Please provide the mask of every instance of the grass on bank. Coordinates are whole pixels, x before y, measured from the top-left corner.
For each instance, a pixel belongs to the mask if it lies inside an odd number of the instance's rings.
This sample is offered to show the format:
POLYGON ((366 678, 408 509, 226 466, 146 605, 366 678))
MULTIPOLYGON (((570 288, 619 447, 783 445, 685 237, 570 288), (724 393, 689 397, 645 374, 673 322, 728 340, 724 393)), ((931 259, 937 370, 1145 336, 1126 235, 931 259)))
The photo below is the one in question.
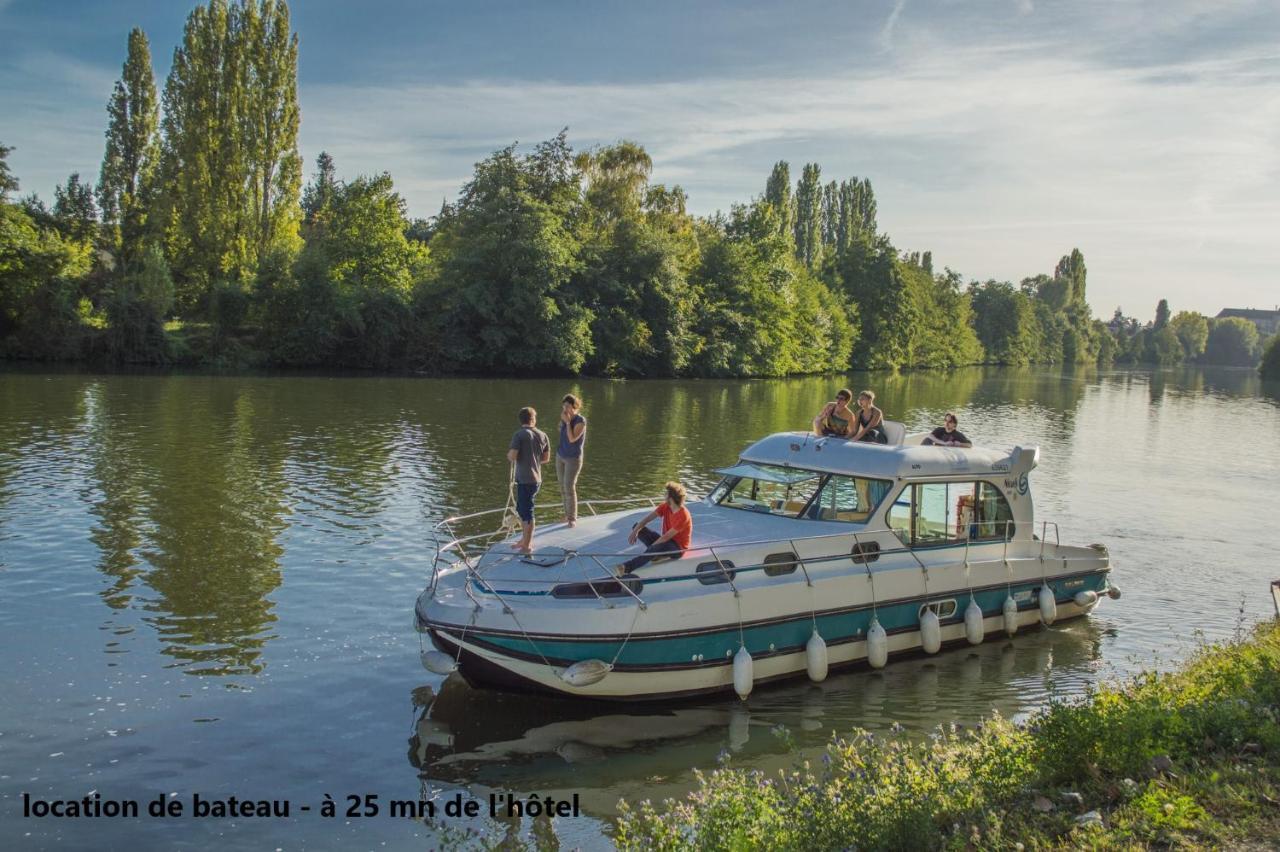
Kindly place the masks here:
POLYGON ((1123 685, 1099 687, 1081 700, 1055 703, 1019 726, 997 717, 972 730, 942 729, 923 741, 862 731, 831 741, 820 761, 772 775, 729 767, 698 775, 699 788, 682 800, 621 805, 615 842, 624 850, 1010 849, 1280 848, 1280 625, 1268 621, 1243 640, 1205 647, 1173 674, 1146 673, 1123 685))

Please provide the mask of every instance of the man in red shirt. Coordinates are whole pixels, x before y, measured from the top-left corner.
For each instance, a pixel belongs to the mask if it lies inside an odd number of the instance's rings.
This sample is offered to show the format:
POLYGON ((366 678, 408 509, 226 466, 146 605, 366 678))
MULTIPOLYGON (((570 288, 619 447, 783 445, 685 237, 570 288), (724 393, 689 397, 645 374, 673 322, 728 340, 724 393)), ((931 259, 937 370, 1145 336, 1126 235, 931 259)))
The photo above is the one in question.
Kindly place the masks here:
POLYGON ((646 545, 646 552, 623 563, 623 573, 629 573, 658 558, 678 558, 691 546, 692 516, 685 506, 686 490, 679 482, 667 482, 666 487, 666 501, 651 512, 633 528, 629 536, 629 544, 635 544, 638 538, 646 545), (662 518, 662 531, 660 535, 647 528, 647 523, 658 518, 662 518))

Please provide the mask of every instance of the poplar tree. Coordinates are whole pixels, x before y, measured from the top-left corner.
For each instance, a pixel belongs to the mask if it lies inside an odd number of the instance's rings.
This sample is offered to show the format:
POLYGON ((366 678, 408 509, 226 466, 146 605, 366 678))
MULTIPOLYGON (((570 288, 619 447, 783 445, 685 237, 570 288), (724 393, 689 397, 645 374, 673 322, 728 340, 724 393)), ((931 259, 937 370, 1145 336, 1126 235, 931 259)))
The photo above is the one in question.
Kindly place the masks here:
POLYGON ((109 122, 106 134, 106 146, 97 189, 97 194, 103 222, 108 226, 110 244, 119 251, 123 267, 127 268, 140 262, 143 254, 142 245, 158 155, 157 129, 158 123, 158 105, 148 41, 142 29, 134 28, 129 34, 127 56, 107 108, 109 122))
POLYGON ((297 249, 301 166, 296 144, 299 116, 296 94, 297 38, 289 33, 288 6, 278 0, 246 0, 229 6, 225 0, 210 0, 207 6, 197 6, 189 16, 164 89, 162 179, 167 191, 159 207, 167 226, 168 252, 183 309, 205 306, 215 284, 245 281, 255 273, 259 261, 273 249, 297 249))
POLYGON ((837 245, 841 219, 840 200, 841 189, 840 182, 833 180, 826 185, 823 192, 822 207, 822 239, 824 246, 833 250, 837 245))
POLYGON ((1082 254, 1078 248, 1074 248, 1069 255, 1064 255, 1060 260, 1055 270, 1055 277, 1063 278, 1070 282, 1070 299, 1071 303, 1085 304, 1085 289, 1087 272, 1082 254))
POLYGON ((324 213, 330 208, 337 188, 336 169, 333 157, 323 150, 316 159, 316 172, 313 182, 307 185, 303 193, 302 206, 306 224, 312 226, 324 218, 324 213))
POLYGON ((796 191, 794 233, 796 257, 809 269, 813 269, 821 258, 822 238, 822 199, 823 191, 820 179, 820 166, 814 162, 804 166, 796 191))
POLYGON ((255 244, 251 245, 255 262, 273 248, 296 249, 300 218, 299 195, 302 179, 302 164, 296 147, 300 116, 297 98, 297 35, 291 34, 289 10, 284 0, 262 0, 260 8, 255 0, 245 0, 240 7, 240 37, 246 41, 248 81, 243 90, 244 100, 241 116, 253 218, 250 228, 255 244))
POLYGON ((1154 329, 1158 331, 1165 328, 1169 323, 1171 314, 1167 299, 1161 299, 1157 305, 1154 323, 1154 329))
POLYGON ((786 161, 779 161, 774 166, 766 185, 765 201, 773 206, 779 225, 780 233, 793 241, 793 220, 794 212, 789 165, 786 161))

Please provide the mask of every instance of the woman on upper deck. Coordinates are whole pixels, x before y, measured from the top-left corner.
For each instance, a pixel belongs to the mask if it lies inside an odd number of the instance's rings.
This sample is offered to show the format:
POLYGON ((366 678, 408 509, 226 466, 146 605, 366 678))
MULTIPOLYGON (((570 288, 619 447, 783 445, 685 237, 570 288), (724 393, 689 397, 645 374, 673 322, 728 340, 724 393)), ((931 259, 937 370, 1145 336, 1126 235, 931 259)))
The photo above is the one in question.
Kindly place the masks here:
POLYGON ((852 393, 847 389, 840 389, 837 393, 834 402, 828 403, 814 419, 812 423, 813 434, 822 436, 850 437, 853 430, 854 412, 850 409, 849 404, 852 399, 852 393))
POLYGON ((874 405, 875 395, 872 390, 864 390, 859 395, 857 399, 859 410, 850 440, 883 444, 887 443, 887 438, 882 427, 883 421, 883 412, 874 405))

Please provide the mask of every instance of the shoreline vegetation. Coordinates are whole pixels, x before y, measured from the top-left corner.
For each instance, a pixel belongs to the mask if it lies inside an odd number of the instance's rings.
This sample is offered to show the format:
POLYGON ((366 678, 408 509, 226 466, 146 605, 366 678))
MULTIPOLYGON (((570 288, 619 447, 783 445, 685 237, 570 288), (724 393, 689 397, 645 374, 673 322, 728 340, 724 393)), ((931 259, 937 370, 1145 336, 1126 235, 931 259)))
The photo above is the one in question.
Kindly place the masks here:
MULTIPOLYGON (((875 194, 869 178, 824 179, 818 163, 805 164, 794 182, 788 162, 778 161, 757 197, 710 216, 691 216, 683 189, 650 182, 653 162, 641 144, 627 140, 575 152, 565 132, 522 151, 514 143, 476 164, 471 180, 431 219, 411 219, 389 173, 338 179, 334 158, 323 152, 307 185, 298 151, 297 42, 284 0, 211 0, 191 11, 162 88, 155 83, 148 38, 139 28, 130 32, 122 73, 109 100, 104 155, 96 183, 72 172, 50 206, 32 193, 23 197, 0 144, 0 359, 106 364, 176 364, 223 368, 317 368, 448 374, 745 377, 1043 363, 1257 364, 1264 345, 1249 321, 1171 312, 1165 300, 1145 325, 1116 311, 1109 323, 1095 318, 1087 301, 1085 256, 1074 248, 1045 273, 1014 282, 970 281, 947 267, 938 272, 930 251, 901 251, 877 225, 875 194)), ((1280 346, 1271 340, 1264 375, 1280 375, 1280 346)))
POLYGON ((731 849, 997 849, 1274 848, 1280 845, 1280 623, 1268 621, 1234 640, 1204 647, 1171 673, 1146 672, 1123 684, 1096 688, 1079 700, 1057 701, 1019 725, 995 716, 971 730, 952 726, 923 739, 858 731, 832 740, 821 758, 772 775, 727 766, 698 776, 698 789, 679 801, 622 803, 614 840, 622 850, 731 849))

